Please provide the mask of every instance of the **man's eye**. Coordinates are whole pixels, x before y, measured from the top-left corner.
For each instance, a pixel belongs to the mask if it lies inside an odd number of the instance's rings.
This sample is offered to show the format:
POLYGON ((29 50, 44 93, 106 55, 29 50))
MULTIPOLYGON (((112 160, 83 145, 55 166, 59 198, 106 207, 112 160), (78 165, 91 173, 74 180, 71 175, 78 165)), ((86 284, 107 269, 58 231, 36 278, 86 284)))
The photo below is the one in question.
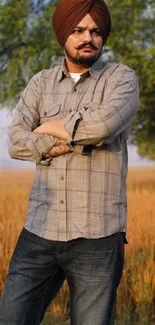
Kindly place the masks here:
POLYGON ((98 36, 101 36, 101 34, 100 30, 94 30, 93 33, 98 36))
POLYGON ((74 29, 73 33, 76 34, 80 34, 82 31, 79 29, 74 29))

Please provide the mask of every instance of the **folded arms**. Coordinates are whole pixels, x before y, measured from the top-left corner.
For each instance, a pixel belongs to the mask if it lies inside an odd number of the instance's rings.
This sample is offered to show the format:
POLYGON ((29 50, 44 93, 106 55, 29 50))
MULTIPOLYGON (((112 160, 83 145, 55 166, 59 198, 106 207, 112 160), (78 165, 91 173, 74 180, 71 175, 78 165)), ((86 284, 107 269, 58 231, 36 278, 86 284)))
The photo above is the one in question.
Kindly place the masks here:
POLYGON ((81 154, 84 147, 90 145, 100 146, 104 143, 107 144, 113 142, 116 137, 130 126, 136 116, 136 112, 139 105, 139 93, 137 77, 134 72, 126 67, 126 69, 115 72, 115 78, 112 76, 108 79, 106 88, 104 92, 103 102, 99 105, 95 103, 91 103, 78 112, 73 112, 63 120, 52 120, 47 121, 38 127, 40 120, 39 110, 40 100, 39 83, 40 73, 33 77, 27 87, 24 91, 18 104, 16 113, 9 131, 9 151, 12 158, 34 161, 39 162, 55 156, 73 151, 76 146, 81 147, 81 154))

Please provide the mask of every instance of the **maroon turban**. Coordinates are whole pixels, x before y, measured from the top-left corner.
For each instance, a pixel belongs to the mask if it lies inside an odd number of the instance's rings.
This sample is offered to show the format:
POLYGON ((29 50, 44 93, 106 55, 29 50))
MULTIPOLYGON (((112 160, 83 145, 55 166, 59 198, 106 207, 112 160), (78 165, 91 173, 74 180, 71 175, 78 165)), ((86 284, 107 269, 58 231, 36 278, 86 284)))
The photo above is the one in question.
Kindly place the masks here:
POLYGON ((54 30, 58 41, 63 48, 69 36, 70 36, 79 23, 88 13, 94 21, 100 30, 103 41, 103 45, 105 44, 108 38, 111 31, 111 18, 106 3, 102 0, 61 0, 55 10, 52 20, 54 30))

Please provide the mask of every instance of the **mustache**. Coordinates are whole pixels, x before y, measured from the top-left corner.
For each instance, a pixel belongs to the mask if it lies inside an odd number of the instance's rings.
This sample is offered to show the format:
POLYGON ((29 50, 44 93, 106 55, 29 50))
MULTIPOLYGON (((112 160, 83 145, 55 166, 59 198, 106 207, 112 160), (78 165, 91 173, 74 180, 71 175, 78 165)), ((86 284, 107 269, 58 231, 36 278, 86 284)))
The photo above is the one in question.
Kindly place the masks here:
POLYGON ((75 48, 78 50, 84 49, 86 46, 90 46, 92 49, 97 50, 98 48, 91 42, 87 43, 83 43, 81 44, 77 47, 75 48))

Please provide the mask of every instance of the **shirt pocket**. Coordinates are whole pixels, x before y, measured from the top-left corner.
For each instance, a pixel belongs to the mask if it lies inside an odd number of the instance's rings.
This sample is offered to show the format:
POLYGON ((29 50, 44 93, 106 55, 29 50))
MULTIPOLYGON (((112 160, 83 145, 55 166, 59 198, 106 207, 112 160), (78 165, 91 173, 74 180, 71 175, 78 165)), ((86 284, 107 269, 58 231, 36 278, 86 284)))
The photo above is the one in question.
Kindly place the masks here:
POLYGON ((60 119, 60 112, 61 104, 54 104, 48 103, 44 103, 43 107, 40 114, 40 124, 41 124, 51 119, 56 119, 54 120, 60 119))

